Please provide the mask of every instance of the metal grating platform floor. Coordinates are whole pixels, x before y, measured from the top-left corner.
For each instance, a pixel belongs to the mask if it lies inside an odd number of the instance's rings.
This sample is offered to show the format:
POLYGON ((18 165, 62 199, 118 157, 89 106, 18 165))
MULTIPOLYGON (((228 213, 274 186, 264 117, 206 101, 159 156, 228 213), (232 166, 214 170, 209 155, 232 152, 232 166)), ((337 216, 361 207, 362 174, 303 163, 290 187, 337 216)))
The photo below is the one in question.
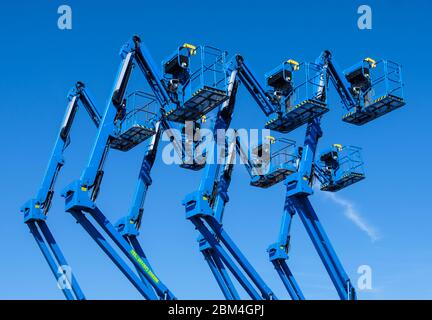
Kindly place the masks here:
POLYGON ((362 180, 366 177, 363 173, 349 172, 344 175, 338 180, 332 183, 328 183, 321 185, 320 190, 325 191, 335 192, 340 190, 346 187, 362 180))
POLYGON ((173 109, 169 111, 165 114, 167 120, 176 122, 195 121, 199 119, 204 115, 210 112, 216 107, 225 101, 228 97, 225 91, 205 86, 202 88, 195 92, 189 100, 184 103, 184 106, 173 109))
POLYGON ((311 120, 324 114, 329 111, 329 109, 326 104, 318 101, 308 99, 293 107, 286 112, 283 116, 270 120, 265 124, 265 128, 273 130, 284 133, 288 133, 305 124, 311 120))
POLYGON ((123 151, 127 151, 144 141, 155 134, 154 128, 149 128, 138 124, 135 124, 129 128, 124 132, 123 132, 111 142, 110 147, 117 150, 123 151))
POLYGON ((404 100, 398 97, 391 95, 386 95, 374 100, 373 103, 361 110, 351 112, 343 116, 342 120, 345 122, 360 126, 381 116, 401 107, 405 104, 404 100))

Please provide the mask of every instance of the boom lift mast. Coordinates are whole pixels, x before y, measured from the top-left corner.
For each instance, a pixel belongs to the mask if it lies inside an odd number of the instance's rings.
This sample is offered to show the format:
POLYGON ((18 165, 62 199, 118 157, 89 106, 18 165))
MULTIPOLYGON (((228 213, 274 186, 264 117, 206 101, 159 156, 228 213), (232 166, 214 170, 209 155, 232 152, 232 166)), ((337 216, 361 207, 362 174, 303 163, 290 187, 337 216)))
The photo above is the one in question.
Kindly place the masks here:
POLYGON ((158 146, 162 132, 161 124, 160 122, 156 124, 156 133, 152 137, 142 162, 139 174, 139 179, 135 191, 133 203, 127 215, 119 220, 116 225, 118 231, 128 238, 131 243, 132 238, 137 238, 141 223, 143 212, 143 206, 148 189, 152 183, 152 180, 150 174, 152 168, 156 157, 158 146))
MULTIPOLYGON (((152 183, 151 172, 153 166, 156 158, 159 143, 163 132, 171 128, 166 120, 157 122, 155 126, 156 133, 152 137, 148 146, 142 162, 133 198, 132 206, 129 210, 128 214, 118 220, 115 227, 119 234, 126 240, 139 256, 148 268, 152 269, 144 251, 138 240, 139 230, 141 226, 144 209, 144 203, 148 190, 152 183)), ((149 287, 151 287, 141 270, 137 268, 138 274, 143 282, 149 287)), ((175 149, 180 155, 182 151, 180 145, 175 149)))
MULTIPOLYGON (((77 82, 68 95, 69 102, 50 160, 39 190, 35 198, 25 203, 21 209, 24 215, 24 221, 28 226, 57 281, 62 275, 59 271, 68 264, 61 250, 49 228, 46 222, 47 216, 53 199, 55 184, 60 171, 64 164, 63 154, 70 144, 70 133, 79 105, 83 105, 95 126, 99 127, 101 121, 101 117, 88 91, 82 82, 77 82)), ((68 300, 72 300, 77 299, 81 300, 85 298, 73 273, 70 279, 66 278, 69 284, 62 286, 62 291, 68 300)))

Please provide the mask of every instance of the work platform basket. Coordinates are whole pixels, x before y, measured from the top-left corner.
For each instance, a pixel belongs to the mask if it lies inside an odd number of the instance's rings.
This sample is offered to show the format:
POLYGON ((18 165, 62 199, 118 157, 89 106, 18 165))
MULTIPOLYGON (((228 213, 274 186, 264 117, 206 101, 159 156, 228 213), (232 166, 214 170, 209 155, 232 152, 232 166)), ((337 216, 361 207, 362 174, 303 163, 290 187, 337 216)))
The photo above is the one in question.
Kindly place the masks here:
POLYGON ((172 109, 166 111, 165 115, 167 120, 176 122, 195 121, 207 114, 223 102, 228 98, 227 92, 226 59, 226 52, 210 46, 201 46, 191 49, 191 47, 185 45, 179 48, 178 53, 174 55, 172 59, 179 59, 175 63, 188 70, 188 78, 185 84, 181 86, 181 92, 178 93, 179 105, 173 105, 172 109))
POLYGON ((360 106, 352 109, 342 117, 342 121, 356 125, 362 125, 377 118, 403 106, 405 103, 403 96, 403 85, 400 65, 394 62, 385 60, 381 60, 371 66, 368 71, 371 83, 370 87, 364 92, 360 93, 360 106))
POLYGON ((153 95, 140 91, 135 91, 127 96, 126 102, 125 115, 121 122, 119 120, 116 136, 110 144, 111 148, 123 151, 127 151, 144 141, 155 134, 155 124, 157 120, 158 112, 158 107, 159 105, 153 95))
POLYGON ((262 144, 252 150, 253 155, 251 161, 253 167, 251 171, 252 177, 250 185, 262 188, 267 188, 274 185, 283 180, 289 175, 297 171, 297 163, 298 158, 295 151, 296 144, 293 140, 282 138, 274 139, 272 136, 269 143, 262 144))
MULTIPOLYGON (((280 132, 285 133, 289 132, 307 123, 315 118, 320 116, 329 111, 326 100, 327 92, 327 87, 325 79, 325 74, 322 66, 312 63, 299 63, 297 71, 292 72, 292 80, 293 84, 290 92, 286 98, 282 102, 280 114, 272 114, 265 126, 266 128, 280 132)), ((283 72, 289 72, 289 66, 286 62, 283 67, 283 72)))
POLYGON ((353 146, 343 146, 335 145, 331 150, 321 153, 318 166, 321 172, 324 173, 324 179, 321 179, 322 181, 320 189, 323 191, 328 191, 335 192, 340 190, 364 179, 365 178, 364 169, 364 163, 361 156, 361 148, 353 146))

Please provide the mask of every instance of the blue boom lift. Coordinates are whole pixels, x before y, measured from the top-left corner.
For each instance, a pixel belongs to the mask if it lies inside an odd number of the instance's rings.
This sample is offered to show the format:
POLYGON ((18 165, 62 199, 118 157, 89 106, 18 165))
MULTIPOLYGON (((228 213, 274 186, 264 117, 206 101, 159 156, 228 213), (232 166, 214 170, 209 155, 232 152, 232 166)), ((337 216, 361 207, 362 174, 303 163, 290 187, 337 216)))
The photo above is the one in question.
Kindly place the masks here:
MULTIPOLYGON (((139 38, 135 36, 121 50, 122 61, 109 103, 106 110, 87 166, 80 179, 67 187, 64 192, 66 211, 72 214, 75 218, 146 299, 174 299, 175 297, 153 272, 141 248, 137 246, 136 235, 134 228, 124 228, 126 223, 124 219, 117 224, 117 228, 110 222, 95 203, 103 176, 103 166, 110 148, 126 151, 155 135, 158 121, 164 127, 169 127, 169 121, 198 120, 213 109, 226 98, 225 77, 224 69, 219 66, 224 63, 224 53, 214 48, 198 47, 184 43, 164 65, 164 76, 159 75, 148 52, 142 44, 139 38), (145 122, 140 124, 128 120, 127 104, 124 100, 127 84, 134 64, 139 66, 152 90, 152 96, 161 108, 159 115, 141 118, 145 122), (87 217, 91 216, 98 225, 111 239, 127 258, 137 269, 140 275, 146 282, 141 281, 87 217), (190 66, 192 58, 198 51, 202 52, 197 57, 201 61, 196 70, 190 66), (206 55, 209 50, 214 61, 210 63, 206 55), (209 72, 212 76, 208 77, 209 72)), ((141 174, 137 189, 135 204, 140 204, 149 184, 146 174, 141 174)), ((143 171, 148 171, 154 159, 152 143, 143 163, 143 171)), ((128 223, 140 226, 139 210, 128 216, 128 223)), ((140 112, 149 112, 141 108, 140 112)))
MULTIPOLYGON (((66 111, 47 169, 39 190, 35 198, 28 201, 22 206, 21 211, 24 215, 24 221, 29 228, 57 281, 62 275, 62 268, 68 264, 61 250, 49 228, 46 221, 49 210, 53 199, 55 184, 59 173, 65 162, 63 156, 64 152, 71 143, 70 132, 77 112, 80 105, 84 107, 95 126, 99 127, 101 121, 101 117, 88 90, 82 82, 77 82, 68 95, 69 102, 66 111)), ((77 299, 81 300, 85 298, 83 293, 73 273, 70 279, 66 278, 67 284, 61 287, 66 299, 77 299)))
MULTIPOLYGON (((170 129, 173 125, 166 119, 170 117, 163 107, 168 107, 176 116, 193 121, 194 127, 199 127, 207 112, 213 110, 224 98, 224 52, 212 47, 198 47, 188 44, 181 45, 172 56, 163 64, 165 73, 163 79, 157 72, 148 53, 136 36, 121 49, 122 62, 110 101, 103 118, 99 115, 82 83, 77 83, 76 87, 69 95, 70 102, 63 125, 38 197, 25 204, 22 209, 27 224, 32 232, 57 279, 62 275, 59 267, 66 266, 67 262, 46 225, 45 220, 52 199, 54 183, 58 173, 63 164, 62 153, 69 144, 69 131, 80 100, 99 129, 98 137, 93 149, 90 165, 83 174, 90 183, 84 184, 78 182, 70 186, 75 187, 80 184, 77 190, 81 192, 81 196, 74 204, 66 208, 71 212, 144 297, 154 299, 158 296, 162 299, 170 299, 175 298, 154 274, 137 239, 141 222, 145 197, 151 182, 150 172, 155 160, 158 144, 163 131, 170 129), (103 164, 110 148, 127 151, 151 137, 151 141, 148 145, 142 164, 131 209, 128 214, 117 222, 115 229, 92 202, 96 200, 103 174, 103 164), (134 264, 137 269, 141 282, 105 239, 84 215, 86 207, 107 234, 134 264), (153 93, 137 91, 126 96, 126 88, 132 69, 136 64, 140 68, 151 88, 153 93), (191 65, 196 60, 190 58, 198 53, 201 64, 191 65), (88 199, 82 194, 91 190, 88 199), (159 105, 161 112, 155 111, 155 105, 159 105), (38 225, 44 237, 39 232, 38 225)), ((69 284, 62 290, 68 299, 85 299, 73 274, 69 284)), ((183 161, 181 166, 188 169, 197 170, 203 167, 187 163, 183 145, 173 141, 183 161)), ((73 188, 67 188, 64 195, 70 198, 73 193, 73 188)))
MULTIPOLYGON (((335 192, 364 179, 363 165, 359 148, 348 146, 335 145, 325 150, 315 159, 318 142, 323 133, 320 126, 321 117, 317 117, 308 122, 303 147, 298 150, 297 155, 299 163, 296 172, 287 176, 284 183, 287 189, 281 226, 277 242, 268 247, 269 257, 290 295, 294 299, 305 299, 286 263, 290 242, 290 229, 292 217, 297 213, 314 245, 341 299, 356 299, 356 292, 348 276, 344 270, 308 198, 313 192, 312 186, 316 177, 321 184, 320 190, 335 192)), ((315 98, 319 97, 322 102, 326 102, 327 83, 330 79, 340 96, 344 105, 348 108, 349 113, 343 117, 343 121, 357 125, 362 125, 400 107, 405 104, 402 90, 401 69, 398 64, 385 60, 378 62, 368 58, 344 72, 340 72, 329 51, 324 51, 316 61, 316 65, 322 66, 324 73, 320 76, 320 80, 325 80, 323 90, 316 91, 315 98), (380 72, 373 70, 379 65, 383 66, 380 72)))
MULTIPOLYGON (((284 163, 274 164, 277 169, 270 175, 266 176, 262 174, 263 168, 259 168, 256 163, 252 163, 242 149, 240 140, 235 136, 226 142, 227 146, 215 146, 213 152, 218 154, 218 148, 227 149, 229 154, 225 159, 225 165, 218 163, 207 165, 198 191, 187 196, 183 202, 185 206, 187 218, 193 223, 200 233, 199 243, 200 249, 206 260, 222 292, 227 299, 239 299, 239 295, 231 280, 227 270, 228 269, 252 299, 277 299, 274 294, 257 273, 222 226, 222 220, 225 206, 229 199, 227 194, 230 183, 233 166, 229 159, 237 152, 244 160, 249 172, 253 178, 252 185, 267 187, 283 179, 289 174, 296 170, 292 163, 284 163)), ((304 98, 305 94, 299 89, 293 87, 292 78, 293 72, 299 70, 299 64, 293 60, 289 60, 283 64, 283 69, 273 73, 267 78, 268 90, 264 90, 245 62, 242 56, 236 55, 229 65, 228 72, 230 76, 228 93, 229 97, 220 110, 215 124, 215 139, 217 134, 217 129, 228 129, 234 109, 235 99, 239 83, 243 84, 255 100, 266 116, 276 116, 275 121, 271 120, 265 125, 281 132, 287 132, 299 127, 306 121, 318 117, 326 111, 325 103, 321 102, 318 96, 314 99, 304 98), (296 96, 289 96, 295 90, 296 96)), ((299 87, 310 91, 312 87, 323 88, 319 81, 320 73, 314 75, 311 70, 318 71, 322 70, 321 66, 309 64, 307 68, 307 72, 299 87)), ((287 146, 278 152, 279 158, 285 158, 287 146)), ((290 140, 286 140, 289 145, 293 144, 290 140)))
MULTIPOLYGON (((223 121, 218 117, 221 124, 218 128, 227 128, 231 119, 239 79, 246 87, 266 115, 277 114, 280 120, 270 121, 272 128, 280 132, 290 131, 306 123, 308 123, 304 145, 293 153, 288 152, 295 144, 286 138, 277 139, 285 145, 273 153, 266 168, 252 160, 245 160, 246 166, 251 177, 251 185, 266 188, 284 180, 287 187, 287 193, 283 219, 278 241, 268 248, 270 259, 293 300, 305 298, 286 263, 290 239, 290 227, 292 217, 297 211, 334 284, 341 299, 356 299, 355 291, 318 219, 307 197, 312 193, 312 184, 315 177, 321 182, 321 191, 337 191, 363 179, 362 161, 359 148, 336 145, 320 154, 319 162, 315 163, 316 148, 322 133, 320 126, 321 117, 327 111, 327 83, 330 78, 343 99, 352 92, 353 107, 357 113, 356 117, 368 118, 363 124, 403 105, 402 84, 400 77, 400 68, 397 64, 384 61, 380 62, 385 66, 392 65, 392 72, 386 67, 383 74, 378 78, 369 79, 370 72, 365 64, 361 64, 360 72, 367 75, 371 87, 364 86, 359 90, 359 80, 350 73, 359 73, 358 68, 352 68, 342 78, 351 80, 342 85, 339 81, 342 77, 327 51, 314 64, 306 63, 299 64, 293 60, 289 60, 271 72, 266 77, 268 91, 264 90, 245 63, 241 55, 236 57, 231 77, 230 99, 221 110, 229 110, 230 117, 223 121), (384 94, 379 98, 371 99, 372 92, 376 94, 377 87, 385 83, 384 94), (294 71, 304 71, 302 76, 293 77, 294 71), (281 106, 285 107, 285 113, 281 112, 281 106)), ((208 165, 199 190, 187 196, 184 202, 187 216, 201 233, 199 240, 201 250, 226 299, 238 299, 239 296, 225 268, 227 267, 253 299, 261 298, 238 267, 236 262, 260 291, 263 298, 274 298, 274 294, 265 285, 230 238, 222 226, 223 211, 228 200, 227 192, 232 172, 232 164, 227 163, 221 173, 221 165, 208 165)), ((242 149, 238 139, 235 139, 236 148, 242 159, 247 159, 247 154, 242 149)), ((270 144, 257 146, 260 152, 276 141, 270 136, 270 144)), ((378 64, 369 58, 363 61, 374 67, 378 64)))
MULTIPOLYGON (((239 299, 239 295, 230 278, 226 269, 228 269, 252 299, 277 299, 274 294, 254 269, 222 226, 222 219, 225 206, 229 199, 227 192, 230 184, 233 165, 228 159, 237 151, 242 157, 247 159, 241 149, 239 140, 235 137, 226 142, 228 146, 221 146, 215 145, 212 152, 218 155, 218 148, 228 149, 228 155, 225 159, 225 166, 218 162, 206 165, 199 190, 187 196, 183 202, 186 210, 186 216, 195 226, 200 233, 199 241, 201 250, 226 299, 239 299)), ((236 55, 229 65, 228 72, 230 76, 228 93, 229 97, 220 110, 215 124, 215 140, 218 129, 228 130, 234 109, 235 99, 239 83, 242 83, 253 97, 266 116, 277 116, 277 121, 270 121, 272 128, 281 132, 290 131, 300 126, 307 120, 322 115, 324 104, 317 99, 299 100, 303 97, 299 94, 295 99, 286 97, 292 91, 291 82, 292 73, 298 69, 299 65, 295 60, 288 60, 284 65, 282 72, 278 72, 268 77, 269 90, 264 90, 246 64, 242 56, 236 55)), ((281 180, 287 175, 295 170, 290 166, 281 166, 273 178, 281 180)), ((249 172, 257 178, 254 183, 259 184, 264 184, 263 180, 259 177, 255 166, 246 160, 249 165, 249 172)), ((306 86, 315 79, 306 78, 306 86)), ((279 154, 283 156, 285 151, 281 150, 279 154)), ((272 177, 265 177, 268 183, 272 177)), ((320 69, 318 65, 309 67, 320 69)))
MULTIPOLYGON (((229 199, 227 192, 231 178, 232 164, 225 161, 215 161, 206 164, 200 185, 199 190, 186 196, 183 202, 186 212, 186 216, 194 225, 200 233, 199 242, 200 249, 226 299, 241 299, 229 276, 228 269, 252 299, 276 299, 275 295, 258 274, 222 226, 222 217, 225 206, 229 199)), ((230 76, 228 88, 229 97, 219 110, 215 121, 214 130, 215 141, 217 141, 217 131, 228 129, 234 109, 235 98, 239 83, 238 76, 239 70, 235 67, 229 70, 230 76)), ((213 157, 218 155, 218 148, 227 151, 226 141, 215 143, 208 156, 213 157)), ((232 151, 230 151, 223 157, 232 155, 232 151)))
MULTIPOLYGON (((271 174, 262 174, 267 170, 248 158, 247 153, 243 150, 239 139, 235 137, 227 142, 228 156, 225 160, 225 167, 218 163, 207 165, 199 190, 187 196, 183 202, 186 208, 186 216, 195 226, 201 234, 199 241, 201 250, 224 295, 228 299, 238 299, 239 295, 234 286, 227 272, 227 267, 252 299, 275 299, 276 297, 253 268, 222 226, 222 219, 225 206, 229 199, 227 194, 233 168, 233 164, 229 162, 229 157, 236 152, 241 156, 252 179, 251 185, 262 187, 268 187, 284 179, 296 170, 294 163, 296 159, 287 153, 288 149, 294 144, 291 140, 285 139, 286 145, 277 152, 278 161, 273 161, 271 174)), ((282 68, 273 71, 267 77, 267 90, 261 85, 245 62, 242 56, 236 55, 229 65, 228 71, 230 75, 229 98, 219 112, 215 129, 228 129, 234 109, 235 99, 239 83, 244 85, 265 115, 273 118, 266 123, 266 127, 281 132, 288 132, 321 115, 327 111, 326 105, 318 94, 312 96, 313 88, 317 92, 322 92, 324 88, 324 82, 322 78, 322 67, 314 64, 301 64, 291 59, 282 64, 282 68), (305 70, 303 78, 298 77, 299 85, 295 86, 292 80, 294 73, 299 70, 301 65, 305 70)), ((219 147, 215 146, 215 154, 219 147)))

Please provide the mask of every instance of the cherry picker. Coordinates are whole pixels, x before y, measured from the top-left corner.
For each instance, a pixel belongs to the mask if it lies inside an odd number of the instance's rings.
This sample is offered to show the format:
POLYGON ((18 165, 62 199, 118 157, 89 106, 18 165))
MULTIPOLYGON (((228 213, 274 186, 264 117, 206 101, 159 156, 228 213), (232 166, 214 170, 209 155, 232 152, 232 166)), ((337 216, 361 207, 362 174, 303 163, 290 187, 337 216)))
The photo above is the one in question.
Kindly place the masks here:
MULTIPOLYGON (((142 44, 139 38, 135 36, 121 50, 122 61, 109 103, 105 112, 88 164, 79 180, 66 187, 63 193, 67 212, 71 213, 78 222, 87 232, 144 297, 148 299, 175 299, 174 295, 160 280, 154 273, 136 240, 136 231, 139 226, 141 213, 140 207, 150 182, 148 174, 154 159, 155 144, 158 140, 158 136, 154 137, 143 163, 134 203, 131 214, 117 223, 117 228, 111 223, 95 203, 100 187, 103 175, 103 166, 110 148, 127 151, 156 134, 156 124, 167 129, 170 121, 197 120, 212 110, 226 98, 225 77, 223 66, 225 53, 214 48, 198 47, 187 44, 180 46, 174 55, 164 62, 164 76, 159 75, 148 52, 142 44), (147 98, 153 98, 161 110, 154 116, 144 117, 145 124, 138 124, 134 121, 128 121, 127 103, 125 99, 126 88, 134 65, 138 66, 146 78, 152 92, 147 98), (139 274, 146 282, 141 281, 87 217, 91 217, 137 269, 139 274), (199 51, 200 64, 196 70, 190 67, 191 57, 199 51), (214 63, 210 63, 206 54, 210 53, 214 63), (208 73, 212 73, 213 77, 208 77, 208 73), (134 227, 130 228, 131 223, 134 227)), ((149 110, 140 110, 141 113, 149 110)))
MULTIPOLYGON (((266 77, 268 90, 266 92, 253 75, 241 56, 236 56, 236 62, 230 83, 230 99, 221 110, 228 110, 232 113, 238 82, 243 83, 266 115, 276 114, 279 120, 269 122, 275 131, 286 132, 308 123, 304 145, 291 155, 286 150, 294 145, 292 141, 284 139, 286 146, 274 153, 266 174, 256 170, 257 166, 253 161, 246 161, 248 171, 252 178, 251 185, 266 188, 284 180, 287 187, 287 193, 283 218, 278 241, 270 246, 268 250, 270 259, 293 300, 305 298, 286 263, 290 239, 290 228, 292 216, 298 213, 335 286, 341 299, 356 299, 356 293, 338 258, 307 197, 312 193, 312 184, 315 176, 322 184, 321 189, 325 191, 337 191, 363 179, 362 163, 358 148, 335 145, 320 155, 320 162, 315 164, 315 155, 318 141, 322 134, 320 123, 322 115, 328 111, 326 104, 328 79, 331 78, 342 98, 350 93, 357 118, 372 120, 403 105, 404 101, 401 95, 400 67, 396 64, 385 61, 380 62, 385 66, 391 65, 393 69, 389 75, 389 68, 384 67, 384 75, 374 80, 369 78, 370 72, 365 63, 351 70, 345 77, 351 81, 349 86, 345 83, 341 85, 339 74, 327 51, 313 64, 299 64, 293 60, 289 60, 271 72, 266 77), (369 104, 372 92, 382 81, 386 84, 384 95, 369 104), (293 82, 293 72, 301 69, 305 71, 303 81, 293 82), (360 82, 358 77, 351 76, 353 72, 362 74, 369 80, 370 88, 360 82), (292 104, 294 99, 299 99, 298 103, 292 104), (285 106, 285 114, 282 110, 281 106, 285 106), (290 108, 293 104, 295 112, 290 108)), ((187 217, 200 232, 200 248, 225 297, 238 300, 239 296, 226 270, 227 267, 242 286, 253 299, 261 298, 252 286, 252 282, 260 292, 263 298, 274 298, 274 294, 267 287, 222 227, 222 214, 228 199, 227 193, 232 171, 232 164, 227 164, 220 174, 220 165, 208 165, 199 190, 184 199, 187 217), (244 275, 236 263, 243 269, 244 275)), ((237 139, 235 141, 237 152, 244 158, 248 158, 237 139)), ((369 58, 363 61, 375 67, 377 63, 369 58)), ((221 128, 227 127, 231 116, 221 124, 221 128)), ((353 121, 359 125, 369 121, 353 121)))
MULTIPOLYGON (((233 165, 229 159, 240 147, 236 137, 226 142, 227 146, 215 146, 211 152, 217 153, 217 148, 228 149, 228 156, 223 167, 220 163, 206 165, 199 190, 187 196, 183 201, 186 211, 186 216, 194 225, 200 233, 200 249, 206 260, 220 288, 227 299, 239 299, 239 295, 232 282, 228 273, 228 269, 252 299, 277 299, 274 294, 251 265, 222 226, 222 219, 225 206, 229 199, 227 192, 230 184, 233 165)), ((218 114, 215 127, 215 135, 218 129, 227 130, 230 124, 235 103, 235 99, 239 84, 243 84, 267 116, 276 116, 277 122, 271 121, 271 127, 283 132, 299 127, 303 122, 324 112, 320 101, 311 99, 296 103, 300 97, 291 100, 285 99, 285 93, 291 91, 289 86, 275 88, 278 83, 287 83, 291 81, 292 71, 297 70, 299 64, 293 60, 287 60, 285 72, 276 74, 269 78, 268 83, 275 89, 267 91, 261 86, 244 61, 242 56, 236 55, 230 63, 227 72, 230 76, 228 91, 230 97, 224 103, 218 114), (290 108, 290 103, 295 103, 294 108, 290 108)), ((296 169, 287 166, 281 168, 275 176, 280 180, 296 169)), ((264 183, 261 178, 257 178, 255 184, 264 183)), ((243 157, 244 153, 239 152, 243 157)))
MULTIPOLYGON (((199 244, 202 252, 222 292, 227 299, 239 299, 239 295, 229 275, 228 269, 252 299, 276 299, 275 295, 254 269, 222 226, 223 213, 226 205, 229 200, 228 193, 233 167, 230 157, 237 152, 244 160, 249 173, 253 178, 252 185, 264 187, 269 187, 295 171, 295 158, 291 159, 291 163, 283 162, 274 165, 273 175, 264 175, 265 169, 250 161, 247 153, 243 151, 239 139, 235 137, 226 142, 228 146, 215 146, 213 152, 217 152, 217 148, 223 148, 228 149, 228 156, 223 167, 221 164, 207 164, 202 179, 199 190, 187 196, 183 202, 186 210, 186 216, 195 226, 200 233, 199 244)), ((253 74, 242 56, 236 55, 229 64, 228 71, 230 77, 228 93, 229 97, 220 110, 216 122, 215 129, 227 129, 231 121, 236 96, 239 84, 244 85, 265 115, 276 118, 266 123, 266 127, 282 132, 286 132, 299 127, 304 123, 327 112, 325 104, 316 95, 306 98, 296 89, 297 96, 289 97, 293 90, 292 74, 299 69, 299 63, 291 59, 284 62, 282 70, 278 70, 267 77, 268 90, 264 89, 253 74)), ((310 64, 303 80, 301 88, 317 87, 322 91, 323 85, 318 73, 308 72, 313 70, 318 71, 322 70, 321 66, 310 64)), ((279 151, 279 157, 286 157, 286 149, 279 151)), ((291 145, 293 141, 285 140, 291 145)))
MULTIPOLYGON (((35 237, 54 274, 58 279, 56 259, 59 266, 67 265, 66 261, 45 224, 45 217, 41 212, 47 213, 52 199, 54 182, 63 163, 61 155, 69 143, 69 131, 76 112, 77 102, 81 100, 99 129, 89 166, 83 174, 86 184, 77 182, 63 194, 68 200, 73 193, 73 187, 79 184, 77 190, 82 197, 67 208, 76 218, 145 298, 173 299, 173 295, 154 274, 137 239, 143 211, 143 204, 147 190, 151 183, 150 171, 154 163, 158 144, 163 131, 168 129, 173 125, 166 119, 170 116, 165 112, 164 107, 169 107, 178 118, 183 112, 188 114, 182 118, 195 121, 198 126, 205 113, 214 109, 224 98, 224 53, 215 48, 198 47, 188 44, 182 45, 164 64, 165 73, 163 79, 158 73, 147 50, 141 43, 140 39, 136 36, 121 49, 122 63, 103 119, 94 107, 83 84, 79 83, 69 97, 71 101, 45 178, 37 198, 28 202, 22 209, 25 215, 25 221, 35 237), (118 221, 115 229, 92 202, 96 201, 103 175, 103 164, 110 148, 122 151, 127 151, 151 137, 151 141, 148 146, 142 164, 132 207, 127 215, 118 221), (141 282, 104 238, 84 215, 86 207, 107 233, 134 264, 137 269, 141 282), (136 64, 140 68, 150 86, 152 93, 137 91, 126 96, 126 89, 132 70, 136 64), (198 53, 201 65, 192 67, 191 57, 198 53), (52 256, 43 238, 37 230, 38 225, 55 256, 52 256), (159 105, 161 112, 154 111, 155 105, 159 105), (206 80, 210 73, 214 82, 206 80), (92 191, 87 198, 81 194, 92 191)), ((72 274, 72 291, 68 290, 68 286, 63 290, 67 299, 85 298, 72 274)), ((182 146, 176 143, 176 151, 184 157, 182 146)), ((185 168, 196 170, 196 166, 183 163, 185 168)))
MULTIPOLYGON (((297 212, 341 299, 356 299, 355 289, 343 268, 308 198, 313 192, 314 178, 321 183, 321 190, 335 192, 364 179, 363 165, 359 148, 348 146, 343 146, 336 144, 325 150, 315 159, 318 142, 322 135, 322 131, 320 125, 321 117, 316 117, 308 122, 303 147, 298 149, 297 154, 299 160, 296 172, 287 176, 285 180, 286 190, 284 209, 278 241, 268 247, 269 257, 290 295, 294 299, 305 299, 286 263, 291 238, 290 231, 292 218, 297 212)), ((343 117, 343 121, 357 125, 362 125, 404 105, 400 65, 386 60, 376 62, 370 58, 366 58, 360 63, 344 72, 340 71, 329 51, 324 51, 315 63, 322 67, 324 72, 320 76, 321 81, 325 80, 322 90, 316 91, 315 97, 319 98, 325 103, 327 92, 327 82, 331 81, 339 94, 344 105, 351 111, 343 117), (380 74, 373 71, 379 64, 383 67, 380 74)))
MULTIPOLYGON (((219 160, 212 163, 207 163, 205 167, 199 190, 187 196, 183 201, 186 212, 186 216, 194 225, 200 233, 199 242, 200 249, 226 299, 241 299, 230 278, 228 271, 229 270, 252 299, 276 299, 275 295, 262 279, 226 232, 221 223, 224 209, 229 199, 227 193, 231 178, 232 164, 227 160, 223 166, 219 160)), ((229 127, 234 109, 235 98, 239 83, 237 68, 231 68, 228 90, 229 97, 219 110, 215 122, 214 130, 215 138, 218 130, 225 130, 229 127)), ((227 149, 226 140, 220 145, 215 144, 211 149, 209 157, 218 154, 218 148, 227 149)), ((228 153, 228 159, 232 154, 232 149, 228 153)), ((231 148, 229 143, 227 148, 231 148)))
MULTIPOLYGON (((101 122, 101 116, 93 101, 88 90, 82 82, 77 82, 68 95, 69 102, 66 111, 51 157, 39 190, 35 198, 28 201, 22 206, 21 211, 24 215, 24 221, 29 228, 57 281, 62 275, 61 269, 68 264, 59 246, 49 228, 46 221, 48 213, 50 209, 54 193, 55 185, 58 175, 65 163, 63 155, 65 151, 71 142, 70 133, 76 114, 80 106, 84 107, 93 123, 98 128, 101 122)), ((61 288, 63 293, 68 300, 78 299, 82 301, 85 297, 73 273, 70 278, 65 279, 68 283, 61 288)))

